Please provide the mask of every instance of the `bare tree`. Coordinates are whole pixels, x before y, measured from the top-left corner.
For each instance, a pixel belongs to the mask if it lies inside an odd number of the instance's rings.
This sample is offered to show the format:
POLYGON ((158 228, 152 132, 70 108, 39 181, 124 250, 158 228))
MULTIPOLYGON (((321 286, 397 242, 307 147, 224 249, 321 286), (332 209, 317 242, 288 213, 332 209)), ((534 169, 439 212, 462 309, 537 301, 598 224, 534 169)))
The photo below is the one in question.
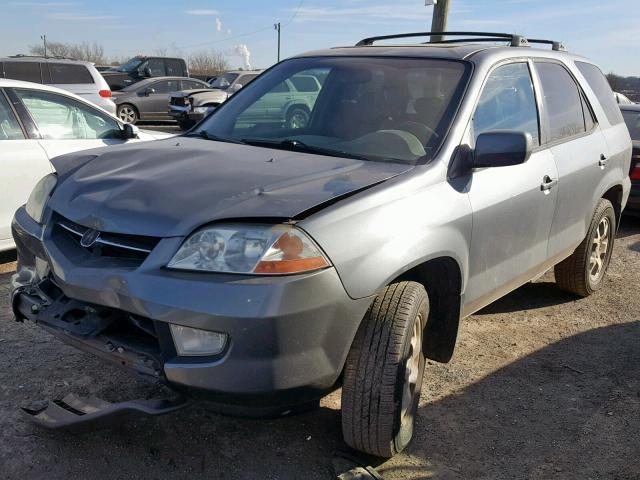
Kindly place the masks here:
MULTIPOLYGON (((104 64, 106 60, 103 46, 95 42, 91 43, 87 42, 82 42, 77 44, 58 42, 47 42, 47 55, 53 57, 63 57, 92 62, 98 64, 104 64)), ((44 45, 38 45, 29 46, 30 53, 36 55, 44 55, 44 45)))
POLYGON ((204 50, 190 55, 188 58, 189 69, 191 73, 206 75, 216 75, 229 69, 229 63, 223 54, 214 50, 204 50))

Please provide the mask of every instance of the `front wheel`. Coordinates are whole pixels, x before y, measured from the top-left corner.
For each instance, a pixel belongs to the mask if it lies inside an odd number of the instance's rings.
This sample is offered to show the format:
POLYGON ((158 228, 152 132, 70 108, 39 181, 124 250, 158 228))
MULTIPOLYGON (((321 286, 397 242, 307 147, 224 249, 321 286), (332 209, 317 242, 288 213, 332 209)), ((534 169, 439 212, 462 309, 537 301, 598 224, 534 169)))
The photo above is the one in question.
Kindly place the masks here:
POLYGON ((412 438, 414 421, 418 406, 425 364, 425 359, 422 352, 423 334, 429 310, 428 296, 423 286, 415 282, 398 282, 388 286, 377 296, 358 330, 345 364, 342 394, 342 429, 345 442, 351 447, 366 453, 382 457, 390 457, 404 449, 412 438))
POLYGON ((590 295, 600 287, 609 265, 613 249, 616 229, 616 218, 613 206, 609 200, 600 199, 595 211, 586 236, 582 242, 571 256, 555 266, 555 273, 556 283, 561 289, 583 297, 590 295))
POLYGON ((122 104, 117 107, 117 117, 125 123, 135 124, 139 118, 137 110, 132 105, 126 104, 122 104))

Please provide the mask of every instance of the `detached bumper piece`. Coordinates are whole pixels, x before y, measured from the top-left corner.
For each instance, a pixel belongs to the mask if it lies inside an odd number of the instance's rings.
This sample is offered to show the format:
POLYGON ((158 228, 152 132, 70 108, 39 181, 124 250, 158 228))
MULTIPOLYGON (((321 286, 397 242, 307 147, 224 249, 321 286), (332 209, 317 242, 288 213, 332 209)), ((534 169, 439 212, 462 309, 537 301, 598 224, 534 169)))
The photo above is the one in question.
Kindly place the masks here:
POLYGON ((118 420, 143 416, 154 416, 168 414, 189 405, 189 401, 184 397, 180 396, 170 399, 140 399, 117 403, 110 403, 94 397, 85 398, 72 394, 67 394, 63 399, 52 401, 44 408, 34 410, 22 408, 23 415, 30 421, 42 427, 50 429, 61 429, 73 432, 77 432, 98 427, 112 425, 118 420))

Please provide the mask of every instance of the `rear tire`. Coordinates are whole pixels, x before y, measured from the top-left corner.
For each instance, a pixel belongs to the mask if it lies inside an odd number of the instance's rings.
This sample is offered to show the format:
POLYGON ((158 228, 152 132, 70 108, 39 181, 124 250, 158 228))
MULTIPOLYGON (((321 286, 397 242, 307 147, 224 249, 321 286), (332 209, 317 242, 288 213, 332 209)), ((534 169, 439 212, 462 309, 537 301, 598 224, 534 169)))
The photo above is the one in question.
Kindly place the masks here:
POLYGON ((286 125, 288 129, 300 129, 305 128, 308 126, 310 118, 310 112, 306 107, 302 106, 292 106, 288 111, 286 117, 286 125))
POLYGON ((616 216, 613 206, 609 200, 600 199, 595 211, 585 238, 572 255, 555 266, 555 277, 557 285, 563 290, 570 292, 582 297, 589 296, 602 286, 602 281, 609 265, 613 249, 616 229, 616 216))
POLYGON ((195 124, 196 123, 195 121, 186 119, 188 120, 178 120, 177 122, 180 129, 184 130, 188 130, 192 128, 195 124))
POLYGON ((390 457, 403 450, 411 440, 415 416, 417 411, 425 363, 425 359, 422 353, 423 333, 429 310, 427 293, 422 285, 415 282, 400 282, 389 285, 377 296, 362 322, 353 343, 345 364, 342 392, 342 429, 345 442, 354 449, 381 457, 390 457))
POLYGON ((137 110, 133 105, 129 104, 122 104, 117 106, 117 117, 125 123, 135 124, 139 119, 139 114, 137 110))

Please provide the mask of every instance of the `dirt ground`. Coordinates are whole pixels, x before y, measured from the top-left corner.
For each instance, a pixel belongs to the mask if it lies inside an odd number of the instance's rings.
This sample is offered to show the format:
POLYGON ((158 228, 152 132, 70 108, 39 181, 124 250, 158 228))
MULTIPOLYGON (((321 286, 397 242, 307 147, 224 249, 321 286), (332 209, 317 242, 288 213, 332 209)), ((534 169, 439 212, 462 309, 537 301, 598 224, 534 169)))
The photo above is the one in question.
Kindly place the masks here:
MULTIPOLYGON (((554 288, 552 273, 516 291, 463 322, 454 359, 448 365, 428 364, 414 440, 405 452, 386 462, 368 459, 386 479, 640 479, 640 237, 640 222, 626 219, 622 225, 605 288, 589 299, 577 299, 554 288)), ((345 449, 340 432, 339 391, 324 399, 320 410, 280 420, 248 420, 219 416, 197 406, 162 418, 137 420, 81 435, 41 430, 22 420, 16 407, 34 400, 63 397, 68 392, 89 393, 112 401, 143 397, 151 387, 132 376, 57 341, 31 324, 15 324, 8 310, 8 273, 0 273, 0 479, 332 479, 332 452, 345 449)))

